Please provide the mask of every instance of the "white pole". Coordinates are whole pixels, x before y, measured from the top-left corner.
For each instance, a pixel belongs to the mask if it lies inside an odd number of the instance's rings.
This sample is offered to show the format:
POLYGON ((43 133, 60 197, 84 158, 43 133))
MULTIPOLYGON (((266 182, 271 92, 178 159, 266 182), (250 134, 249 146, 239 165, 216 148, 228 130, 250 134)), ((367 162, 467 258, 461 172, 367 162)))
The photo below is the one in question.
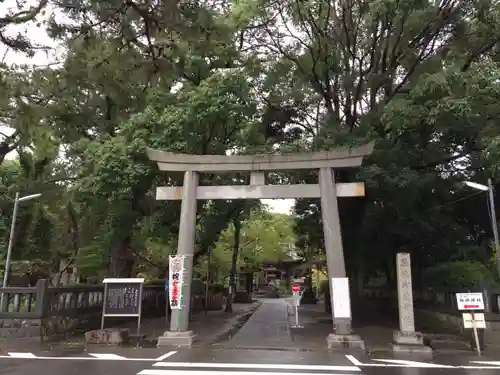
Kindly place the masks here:
POLYGON ((494 196, 494 189, 491 178, 488 181, 488 192, 490 211, 491 216, 490 217, 494 238, 496 258, 497 264, 497 271, 500 276, 500 260, 499 237, 497 224, 494 196))
POLYGON ((299 327, 298 309, 298 307, 296 303, 295 306, 295 323, 296 327, 299 327))
MULTIPOLYGON (((14 203, 13 213, 11 223, 10 233, 5 263, 4 270, 4 274, 3 279, 2 288, 6 288, 8 284, 8 279, 10 268, 12 249, 14 240, 15 226, 17 218, 19 202, 20 202, 36 198, 41 196, 41 194, 34 194, 27 196, 19 198, 19 192, 16 192, 14 203)), ((1 293, 0 302, 0 312, 4 305, 4 297, 5 293, 1 293)))
POLYGON ((471 310, 472 326, 473 331, 476 347, 476 349, 479 356, 481 355, 481 351, 480 347, 478 333, 475 318, 474 312, 472 311, 471 310))
MULTIPOLYGON (((6 289, 8 282, 8 277, 10 268, 11 256, 14 238, 16 220, 17 216, 19 201, 19 192, 16 192, 13 211, 13 216, 12 214, 10 233, 8 245, 6 258, 4 268, 4 273, 2 287, 6 289)), ((4 309, 4 299, 5 293, 2 293, 0 300, 0 309, 4 309)))
POLYGON ((18 209, 19 201, 19 194, 17 191, 15 198, 12 218, 11 222, 10 235, 9 239, 6 259, 4 269, 4 274, 2 287, 4 288, 7 287, 9 270, 10 268, 11 256, 14 238, 15 227, 18 209))

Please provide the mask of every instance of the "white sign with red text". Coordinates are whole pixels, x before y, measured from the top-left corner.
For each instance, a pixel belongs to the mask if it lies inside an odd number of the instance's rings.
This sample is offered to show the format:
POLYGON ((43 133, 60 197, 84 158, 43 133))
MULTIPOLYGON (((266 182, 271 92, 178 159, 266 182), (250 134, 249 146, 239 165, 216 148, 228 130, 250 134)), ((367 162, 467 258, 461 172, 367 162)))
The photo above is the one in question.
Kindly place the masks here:
POLYGON ((483 294, 480 292, 476 293, 456 293, 457 304, 458 310, 484 310, 484 305, 483 294))
POLYGON ((183 278, 184 270, 185 256, 179 255, 174 256, 170 256, 169 269, 169 301, 171 309, 182 309, 183 285, 183 278))

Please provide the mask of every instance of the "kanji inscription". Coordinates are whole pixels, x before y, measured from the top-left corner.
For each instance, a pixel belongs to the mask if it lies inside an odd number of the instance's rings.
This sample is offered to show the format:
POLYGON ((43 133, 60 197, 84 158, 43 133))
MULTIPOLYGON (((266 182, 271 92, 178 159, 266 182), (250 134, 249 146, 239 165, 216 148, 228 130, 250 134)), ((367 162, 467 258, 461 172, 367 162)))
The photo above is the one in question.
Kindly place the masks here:
POLYGON ((414 332, 415 330, 412 287, 410 253, 398 253, 396 257, 397 271, 398 295, 400 331, 405 332, 414 332))

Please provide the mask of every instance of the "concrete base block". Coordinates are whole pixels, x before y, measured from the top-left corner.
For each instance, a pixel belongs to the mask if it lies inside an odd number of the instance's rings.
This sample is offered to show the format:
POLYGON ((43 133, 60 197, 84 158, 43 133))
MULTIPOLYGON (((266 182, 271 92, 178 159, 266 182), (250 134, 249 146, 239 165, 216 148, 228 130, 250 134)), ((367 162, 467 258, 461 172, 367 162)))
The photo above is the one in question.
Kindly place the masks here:
POLYGON ((196 335, 191 331, 179 331, 181 332, 166 331, 163 335, 158 338, 158 342, 157 346, 160 347, 170 346, 171 347, 191 347, 192 344, 196 335))
POLYGON ((348 349, 365 350, 365 344, 359 335, 345 335, 329 334, 326 339, 327 345, 329 350, 334 349, 348 349))
POLYGON ((420 332, 411 332, 395 331, 393 334, 393 338, 392 349, 395 354, 411 354, 428 355, 432 355, 433 351, 431 347, 424 345, 423 336, 420 332))

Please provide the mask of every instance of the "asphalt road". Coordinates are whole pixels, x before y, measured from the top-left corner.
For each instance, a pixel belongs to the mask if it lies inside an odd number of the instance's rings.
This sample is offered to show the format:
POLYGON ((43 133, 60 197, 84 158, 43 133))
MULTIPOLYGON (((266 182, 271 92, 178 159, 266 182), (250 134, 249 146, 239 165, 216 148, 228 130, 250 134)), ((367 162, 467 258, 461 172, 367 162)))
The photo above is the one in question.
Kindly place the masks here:
POLYGON ((92 353, 81 351, 66 352, 6 353, 0 357, 0 375, 165 375, 353 375, 448 375, 500 374, 500 354, 479 357, 469 352, 455 352, 425 360, 414 357, 402 359, 392 357, 387 353, 370 357, 364 354, 350 353, 333 353, 325 351, 269 350, 235 349, 181 349, 177 351, 167 351, 158 349, 112 348, 92 348, 92 353))

